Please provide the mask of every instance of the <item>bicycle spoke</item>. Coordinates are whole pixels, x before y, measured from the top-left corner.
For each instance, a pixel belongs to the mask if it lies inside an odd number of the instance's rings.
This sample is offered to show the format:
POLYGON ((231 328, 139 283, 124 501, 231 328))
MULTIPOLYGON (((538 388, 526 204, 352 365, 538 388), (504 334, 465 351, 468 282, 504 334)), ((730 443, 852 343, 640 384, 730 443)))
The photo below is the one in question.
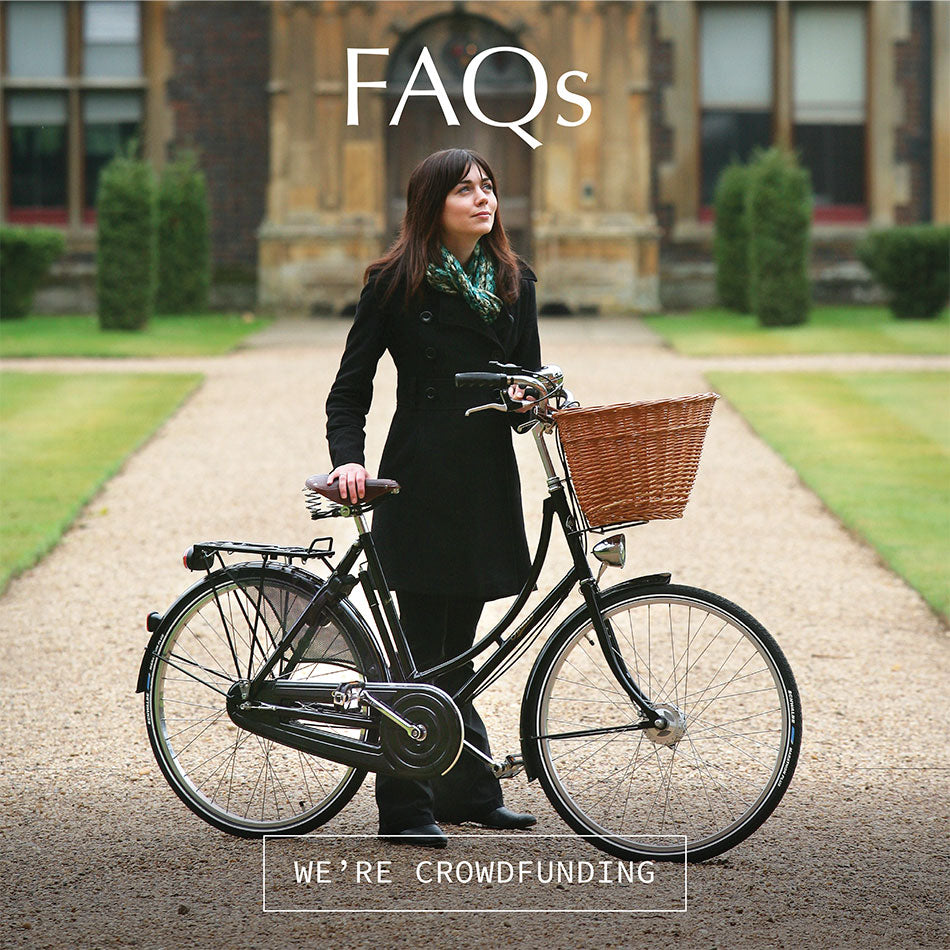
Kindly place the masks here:
MULTIPOLYGON (((713 679, 721 673, 727 662, 731 659, 732 655, 739 646, 742 641, 740 637, 736 642, 730 651, 728 655, 724 658, 719 667, 713 675, 713 679)), ((701 715, 711 702, 715 701, 715 697, 704 699, 705 704, 701 709, 692 711, 692 715, 701 715)), ((752 658, 751 653, 739 668, 739 672, 752 658)), ((722 689, 725 689, 725 685, 723 685, 722 689)))
MULTIPOLYGON (((744 749, 733 740, 722 735, 716 736, 721 744, 733 749, 738 753, 766 769, 771 770, 774 766, 774 761, 762 761, 758 759, 751 753, 744 749)), ((740 733, 738 737, 745 738, 740 733)), ((764 747, 765 743, 759 743, 764 747)))
POLYGON ((176 733, 170 733, 167 738, 172 741, 179 735, 201 723, 205 723, 214 724, 222 718, 225 712, 221 711, 200 719, 194 720, 185 720, 178 717, 171 719, 166 719, 167 722, 190 722, 193 724, 184 727, 176 733))
MULTIPOLYGON (((697 753, 697 759, 703 762, 699 772, 700 781, 702 785, 703 795, 707 805, 708 812, 711 816, 715 816, 715 810, 709 793, 709 789, 706 783, 706 774, 707 769, 705 763, 697 753)), ((692 738, 687 734, 686 738, 692 749, 693 747, 692 738)), ((720 795, 722 790, 720 785, 720 795)))
POLYGON ((215 686, 201 679, 182 667, 175 664, 166 656, 160 658, 161 662, 177 670, 196 682, 217 693, 226 697, 227 693, 215 686))
MULTIPOLYGON (((185 700, 165 696, 162 701, 166 704, 188 705, 195 708, 212 709, 217 709, 218 707, 200 703, 189 702, 185 700)), ((188 682, 188 680, 176 680, 176 682, 188 682)))
MULTIPOLYGON (((621 813, 619 826, 622 830, 626 825, 626 819, 627 811, 630 801, 630 796, 633 789, 633 782, 631 781, 627 787, 627 793, 624 800, 624 805, 621 813)), ((634 761, 638 758, 643 739, 642 731, 638 738, 637 748, 631 760, 631 769, 634 761)))
MULTIPOLYGON (((225 761, 223 770, 217 786, 212 794, 212 799, 217 798, 222 783, 228 774, 229 768, 231 772, 231 781, 233 784, 233 773, 234 761, 238 750, 241 744, 249 734, 241 730, 236 736, 232 747, 231 748, 229 758, 225 761)), ((230 797, 231 785, 229 784, 227 801, 230 803, 230 797)))
MULTIPOLYGON (((775 715, 780 711, 776 708, 764 710, 731 720, 715 724, 720 728, 734 723, 747 721, 769 715, 775 715)), ((714 727, 712 726, 707 726, 696 731, 702 732, 714 727)), ((703 722, 701 718, 695 716, 694 721, 703 722)))
MULTIPOLYGON (((176 654, 172 654, 177 661, 186 664, 191 665, 210 675, 224 680, 229 683, 234 682, 227 675, 215 670, 209 668, 195 661, 186 650, 180 651, 187 656, 180 656, 176 654)), ((162 657, 167 662, 167 657, 162 657)), ((188 674, 195 678, 193 674, 188 674)))
MULTIPOLYGON (((715 684, 703 688, 699 690, 694 694, 688 694, 684 695, 684 702, 688 699, 692 699, 696 696, 700 696, 704 693, 715 689, 719 689, 722 685, 729 686, 740 680, 759 675, 764 674, 768 675, 769 672, 767 668, 763 667, 759 669, 744 674, 731 677, 725 684, 715 684)), ((733 698, 728 696, 723 698, 733 698)))

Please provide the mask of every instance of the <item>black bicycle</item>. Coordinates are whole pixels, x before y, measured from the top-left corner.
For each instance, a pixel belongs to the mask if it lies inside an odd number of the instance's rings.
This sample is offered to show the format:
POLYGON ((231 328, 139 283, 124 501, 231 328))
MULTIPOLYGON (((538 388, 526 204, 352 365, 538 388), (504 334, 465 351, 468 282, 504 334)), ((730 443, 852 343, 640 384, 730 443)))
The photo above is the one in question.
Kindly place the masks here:
POLYGON ((366 514, 400 488, 393 480, 369 480, 361 503, 345 503, 324 474, 306 479, 312 518, 351 517, 359 537, 334 566, 331 538, 319 538, 306 548, 219 541, 195 544, 184 554, 185 565, 205 575, 161 615, 153 613, 136 689, 144 693, 147 732, 162 773, 185 804, 211 825, 238 836, 305 833, 331 818, 350 801, 368 771, 423 779, 447 772, 462 753, 486 757, 465 742, 459 709, 503 675, 543 631, 576 586, 584 602, 553 629, 527 678, 520 714, 520 751, 489 762, 499 778, 524 771, 539 782, 562 819, 603 851, 627 860, 683 859, 699 860, 721 854, 754 832, 776 808, 792 778, 801 744, 801 703, 791 669, 773 637, 751 615, 719 595, 672 583, 669 573, 641 576, 601 590, 603 569, 624 564, 625 537, 617 533, 592 546, 601 569, 595 578, 586 556, 590 533, 605 527, 586 517, 575 490, 576 467, 558 440, 562 467, 556 468, 544 437, 565 424, 577 407, 557 366, 535 372, 497 364, 498 373, 459 374, 456 384, 497 389, 500 401, 468 411, 523 409, 506 392, 515 383, 538 396, 521 427, 532 432, 548 482, 539 542, 526 585, 498 624, 464 653, 432 669, 419 670, 413 661, 368 528, 366 514), (544 561, 555 521, 561 526, 574 566, 521 620, 544 561), (479 656, 484 658, 472 676, 450 694, 438 686, 443 677, 479 656), (372 618, 366 618, 348 597, 360 584, 372 618))

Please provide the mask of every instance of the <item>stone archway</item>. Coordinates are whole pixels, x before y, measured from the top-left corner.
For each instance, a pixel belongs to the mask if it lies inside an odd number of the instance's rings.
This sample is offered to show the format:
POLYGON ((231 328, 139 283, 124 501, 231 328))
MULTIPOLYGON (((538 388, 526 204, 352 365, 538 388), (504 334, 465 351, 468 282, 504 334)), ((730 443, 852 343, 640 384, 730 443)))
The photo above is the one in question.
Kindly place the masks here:
MULTIPOLYGON (((480 51, 497 46, 520 46, 516 36, 490 20, 463 13, 453 13, 428 19, 402 38, 389 61, 385 122, 389 123, 423 48, 428 48, 460 124, 449 127, 436 97, 409 97, 397 126, 385 126, 384 135, 386 146, 386 224, 389 237, 394 237, 405 210, 406 183, 413 168, 427 155, 444 147, 470 147, 486 156, 498 180, 502 219, 515 251, 525 258, 531 257, 531 148, 509 129, 489 126, 471 116, 462 98, 462 80, 466 66, 480 51)), ((534 98, 534 79, 530 68, 522 56, 500 53, 488 58, 479 69, 475 93, 483 113, 499 121, 514 121, 527 113, 534 98)), ((433 88, 423 70, 413 84, 416 89, 433 88)))

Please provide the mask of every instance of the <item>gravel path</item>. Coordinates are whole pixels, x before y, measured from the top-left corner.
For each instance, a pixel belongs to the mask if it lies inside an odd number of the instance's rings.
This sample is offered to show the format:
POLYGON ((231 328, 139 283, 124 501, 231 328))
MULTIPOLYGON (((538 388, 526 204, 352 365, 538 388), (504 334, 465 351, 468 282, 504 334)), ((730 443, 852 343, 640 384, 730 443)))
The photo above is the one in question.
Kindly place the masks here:
MULTIPOLYGON (((165 607, 193 579, 181 569, 179 554, 194 540, 226 536, 296 544, 308 541, 312 528, 299 498, 303 478, 327 467, 322 408, 347 329, 343 321, 280 323, 239 352, 219 359, 143 361, 8 361, 2 369, 201 370, 206 383, 101 492, 50 556, 12 584, 0 603, 0 700, 3 759, 0 873, 5 901, 0 946, 49 947, 287 948, 321 943, 363 947, 460 946, 619 947, 623 946, 744 947, 945 947, 950 778, 947 630, 913 591, 883 566, 873 551, 850 535, 724 401, 716 408, 696 488, 685 520, 629 530, 627 576, 669 570, 677 580, 721 592, 753 613, 778 637, 796 673, 804 705, 805 739, 797 774, 778 812, 753 837, 720 859, 690 868, 686 914, 263 914, 261 907, 261 844, 222 836, 190 815, 163 782, 147 745, 140 698, 132 693, 145 640, 145 613, 165 607)), ((704 361, 674 356, 636 322, 549 320, 542 327, 546 359, 567 369, 570 385, 585 405, 704 391, 704 361)), ((508 801, 538 814, 537 835, 483 842, 495 857, 572 853, 572 840, 540 837, 567 831, 536 787, 519 776, 506 787, 508 801)), ((518 699, 529 665, 526 659, 480 703, 497 751, 516 749, 518 699)), ((323 832, 356 835, 375 831, 371 781, 323 832)), ((383 364, 368 433, 369 456, 379 458, 395 374, 383 364)), ((781 360, 781 368, 946 367, 946 360, 781 360)), ((518 445, 531 535, 544 488, 530 441, 518 445)), ((366 907, 404 899, 432 906, 424 884, 366 888, 366 907)), ((567 553, 555 543, 539 587, 543 589, 567 568, 567 553)), ((716 361, 715 366, 771 368, 775 361, 716 361)), ((489 906, 513 907, 514 893, 499 887, 489 906)), ((546 899, 552 907, 571 898, 564 888, 546 899)), ((348 539, 346 526, 334 525, 341 544, 348 539)))

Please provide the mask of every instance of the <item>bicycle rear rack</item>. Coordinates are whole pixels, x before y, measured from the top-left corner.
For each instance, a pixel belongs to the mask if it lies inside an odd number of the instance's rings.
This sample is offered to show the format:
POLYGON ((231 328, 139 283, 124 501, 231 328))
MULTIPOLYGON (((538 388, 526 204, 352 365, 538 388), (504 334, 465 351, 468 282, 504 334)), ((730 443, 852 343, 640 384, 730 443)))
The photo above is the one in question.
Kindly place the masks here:
POLYGON ((316 558, 326 561, 334 554, 332 537, 321 537, 313 540, 309 547, 287 546, 230 541, 211 541, 197 543, 188 548, 183 557, 185 567, 193 571, 200 570, 211 571, 216 557, 222 568, 227 566, 222 557, 222 553, 230 553, 260 555, 264 562, 271 560, 283 560, 289 563, 295 560, 305 561, 316 558))

